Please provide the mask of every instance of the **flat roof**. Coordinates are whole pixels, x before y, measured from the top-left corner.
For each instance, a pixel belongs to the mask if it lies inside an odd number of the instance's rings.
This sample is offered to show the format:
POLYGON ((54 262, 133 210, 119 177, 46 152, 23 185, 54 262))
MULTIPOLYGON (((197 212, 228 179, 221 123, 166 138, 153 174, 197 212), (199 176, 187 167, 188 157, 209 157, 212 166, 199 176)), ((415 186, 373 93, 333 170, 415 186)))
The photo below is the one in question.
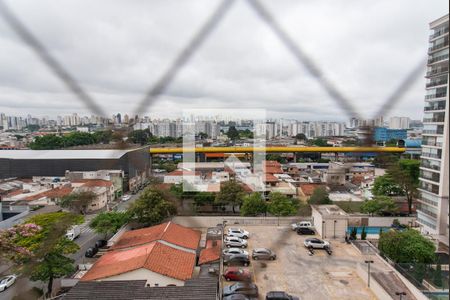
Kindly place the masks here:
POLYGON ((339 217, 344 218, 348 216, 347 213, 338 206, 334 204, 330 204, 328 205, 312 205, 312 208, 319 212, 321 214, 323 218, 334 218, 339 217))
POLYGON ((0 159, 57 159, 117 159, 129 152, 137 149, 118 150, 120 149, 98 149, 96 150, 0 150, 0 159))

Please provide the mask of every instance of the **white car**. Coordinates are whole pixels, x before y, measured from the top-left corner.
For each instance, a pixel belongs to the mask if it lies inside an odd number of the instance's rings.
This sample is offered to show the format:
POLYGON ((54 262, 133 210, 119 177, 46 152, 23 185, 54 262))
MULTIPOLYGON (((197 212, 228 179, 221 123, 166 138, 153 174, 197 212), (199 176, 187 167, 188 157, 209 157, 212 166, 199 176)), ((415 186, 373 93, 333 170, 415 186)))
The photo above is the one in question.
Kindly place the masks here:
POLYGON ((238 248, 228 248, 223 250, 223 255, 226 256, 237 254, 239 254, 248 255, 248 251, 238 248))
POLYGON ((125 195, 123 196, 122 197, 122 201, 126 202, 127 201, 131 199, 131 195, 125 195))
POLYGON ((300 222, 291 224, 291 228, 294 232, 295 231, 299 228, 311 228, 312 226, 311 222, 307 221, 302 221, 300 222))
POLYGON ((306 240, 305 238, 304 244, 306 248, 323 249, 329 248, 330 246, 329 242, 318 238, 307 238, 306 240))
POLYGON ((227 248, 237 248, 235 247, 242 248, 247 248, 248 243, 247 242, 246 240, 236 237, 231 236, 228 236, 224 238, 224 243, 227 248))
POLYGON ((6 290, 8 288, 14 284, 17 278, 17 276, 15 275, 10 275, 0 278, 0 292, 2 292, 6 290))
POLYGON ((229 236, 233 236, 238 237, 244 239, 248 239, 250 235, 248 231, 238 228, 228 228, 227 235, 229 236))

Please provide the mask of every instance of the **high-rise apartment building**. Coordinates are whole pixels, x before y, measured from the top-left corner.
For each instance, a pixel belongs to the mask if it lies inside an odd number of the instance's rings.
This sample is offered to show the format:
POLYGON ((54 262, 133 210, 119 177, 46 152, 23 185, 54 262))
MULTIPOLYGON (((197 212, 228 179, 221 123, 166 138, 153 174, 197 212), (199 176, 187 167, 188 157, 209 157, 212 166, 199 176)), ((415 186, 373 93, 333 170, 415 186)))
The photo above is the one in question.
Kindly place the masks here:
POLYGON ((427 234, 431 234, 444 237, 440 240, 448 244, 449 232, 448 200, 449 192, 449 125, 448 82, 449 74, 448 70, 449 58, 449 16, 447 15, 430 23, 431 34, 429 38, 428 61, 426 77, 426 90, 423 125, 423 136, 419 190, 420 194, 417 220, 422 226, 422 231, 427 234))
POLYGON ((408 117, 400 117, 394 116, 389 119, 389 128, 392 129, 409 129, 410 127, 410 118, 408 117))

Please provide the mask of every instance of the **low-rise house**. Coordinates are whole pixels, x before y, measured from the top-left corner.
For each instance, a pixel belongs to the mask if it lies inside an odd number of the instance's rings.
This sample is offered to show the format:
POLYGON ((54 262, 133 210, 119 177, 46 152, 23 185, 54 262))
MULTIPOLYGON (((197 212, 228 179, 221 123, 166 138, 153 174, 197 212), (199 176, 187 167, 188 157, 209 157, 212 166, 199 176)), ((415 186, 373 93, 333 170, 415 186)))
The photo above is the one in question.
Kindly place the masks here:
POLYGON ((199 231, 188 228, 169 222, 150 227, 129 231, 123 234, 117 242, 112 246, 110 251, 103 255, 89 270, 80 280, 85 281, 145 280, 148 286, 165 286, 170 285, 183 286, 186 281, 192 278, 196 264, 196 255, 201 235, 199 231))
POLYGON ((169 173, 164 176, 164 183, 174 184, 178 184, 183 183, 183 181, 193 182, 200 181, 201 179, 200 172, 196 171, 196 172, 178 169, 169 173))

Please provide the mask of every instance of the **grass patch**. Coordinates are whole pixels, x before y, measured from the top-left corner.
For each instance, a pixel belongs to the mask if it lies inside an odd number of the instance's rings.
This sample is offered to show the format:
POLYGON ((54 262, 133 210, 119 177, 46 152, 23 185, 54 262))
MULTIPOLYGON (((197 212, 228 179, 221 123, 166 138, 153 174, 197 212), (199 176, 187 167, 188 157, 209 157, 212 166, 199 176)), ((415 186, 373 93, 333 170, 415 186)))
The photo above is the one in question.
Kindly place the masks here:
POLYGON ((346 212, 349 213, 357 213, 361 212, 361 207, 364 202, 348 201, 333 201, 333 205, 334 204, 338 206, 346 212))

